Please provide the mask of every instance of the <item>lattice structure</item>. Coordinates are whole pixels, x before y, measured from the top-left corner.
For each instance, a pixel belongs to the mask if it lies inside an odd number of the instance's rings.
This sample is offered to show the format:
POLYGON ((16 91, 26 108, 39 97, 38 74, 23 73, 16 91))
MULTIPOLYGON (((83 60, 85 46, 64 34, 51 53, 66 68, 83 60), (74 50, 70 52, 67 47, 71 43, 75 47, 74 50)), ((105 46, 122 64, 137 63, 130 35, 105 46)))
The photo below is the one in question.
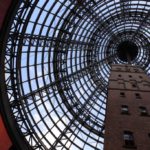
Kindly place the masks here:
MULTIPOLYGON (((131 64, 139 66, 144 69, 148 75, 150 72, 150 66, 149 62, 150 56, 149 52, 150 32, 149 28, 150 24, 150 2, 142 0, 72 0, 24 0, 17 2, 13 1, 17 4, 13 12, 10 16, 9 22, 4 31, 3 42, 0 62, 1 81, 2 99, 3 116, 8 124, 9 130, 12 135, 14 140, 20 149, 23 148, 23 143, 28 149, 45 150, 50 149, 63 150, 67 149, 72 150, 102 150, 104 141, 104 124, 107 94, 108 78, 109 77, 111 64, 127 64, 126 59, 122 59, 119 49, 123 43, 128 43, 135 46, 137 50, 135 55, 131 60, 131 64)), ((128 49, 133 46, 127 46, 128 49)))

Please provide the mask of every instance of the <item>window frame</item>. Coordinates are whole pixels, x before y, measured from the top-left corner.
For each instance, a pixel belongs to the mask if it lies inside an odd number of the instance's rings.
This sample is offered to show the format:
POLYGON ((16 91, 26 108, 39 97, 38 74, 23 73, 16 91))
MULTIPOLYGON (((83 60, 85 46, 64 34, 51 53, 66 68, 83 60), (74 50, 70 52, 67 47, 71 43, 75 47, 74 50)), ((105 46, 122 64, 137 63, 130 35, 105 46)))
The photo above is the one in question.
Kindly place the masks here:
POLYGON ((121 114, 129 114, 129 107, 126 105, 121 105, 121 114))
POLYGON ((123 132, 123 133, 124 147, 129 148, 136 148, 135 143, 135 141, 133 133, 134 132, 128 131, 127 130, 123 132))
POLYGON ((140 114, 142 116, 148 116, 148 112, 146 107, 142 106, 139 106, 140 114))

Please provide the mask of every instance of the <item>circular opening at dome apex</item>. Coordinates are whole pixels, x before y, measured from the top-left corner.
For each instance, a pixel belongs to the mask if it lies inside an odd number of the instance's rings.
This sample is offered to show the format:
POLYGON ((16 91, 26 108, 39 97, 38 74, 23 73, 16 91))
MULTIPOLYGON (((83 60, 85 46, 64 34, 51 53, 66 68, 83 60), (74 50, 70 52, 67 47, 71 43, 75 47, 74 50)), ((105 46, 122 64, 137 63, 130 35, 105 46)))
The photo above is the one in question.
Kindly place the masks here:
POLYGON ((117 49, 117 54, 120 60, 124 61, 125 62, 133 61, 137 56, 138 54, 138 47, 133 42, 127 41, 123 41, 125 42, 120 43, 117 49))

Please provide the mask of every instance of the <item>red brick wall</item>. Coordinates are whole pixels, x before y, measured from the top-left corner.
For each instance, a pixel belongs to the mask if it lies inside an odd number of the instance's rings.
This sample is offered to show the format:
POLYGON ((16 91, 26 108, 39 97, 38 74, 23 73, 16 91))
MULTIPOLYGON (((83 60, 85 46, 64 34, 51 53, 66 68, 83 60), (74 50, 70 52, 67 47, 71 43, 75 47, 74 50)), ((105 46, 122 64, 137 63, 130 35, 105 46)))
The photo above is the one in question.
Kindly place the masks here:
POLYGON ((126 71, 124 66, 120 67, 122 71, 118 71, 114 69, 117 66, 113 66, 110 78, 109 84, 108 97, 106 114, 105 127, 105 135, 104 150, 127 150, 127 148, 124 148, 123 131, 128 131, 128 130, 133 132, 134 136, 135 145, 137 150, 150 150, 150 138, 147 133, 150 133, 150 116, 141 116, 139 107, 141 106, 145 106, 150 114, 150 87, 143 85, 143 82, 147 81, 147 83, 150 82, 150 79, 146 76, 144 72, 140 71, 136 73, 132 70, 132 66, 130 72, 126 71), (122 114, 121 113, 121 105, 127 105, 129 108, 129 113, 128 115, 122 114), (136 80, 138 89, 137 87, 136 89, 132 88, 128 85, 133 79, 136 80), (124 88, 120 88, 118 84, 118 75, 119 75, 121 74, 120 78, 125 84, 124 88), (120 92, 124 92, 125 93, 125 97, 120 97, 120 92), (141 99, 136 98, 136 93, 138 93, 141 95, 141 99), (128 75, 132 75, 132 79, 130 79, 128 75), (142 80, 138 78, 140 77, 138 76, 143 76, 142 80))
POLYGON ((0 29, 1 29, 3 22, 7 13, 7 9, 8 10, 10 5, 12 1, 13 0, 0 0, 0 29))
MULTIPOLYGON (((0 150, 8 150, 11 146, 12 144, 10 139, 4 126, 4 124, 0 115, 0 150)), ((0 29, 1 29, 6 15, 7 13, 7 11, 9 8, 12 0, 0 0, 0 29)))
POLYGON ((6 130, 3 123, 1 116, 0 117, 0 150, 8 150, 11 146, 12 144, 10 140, 6 130))

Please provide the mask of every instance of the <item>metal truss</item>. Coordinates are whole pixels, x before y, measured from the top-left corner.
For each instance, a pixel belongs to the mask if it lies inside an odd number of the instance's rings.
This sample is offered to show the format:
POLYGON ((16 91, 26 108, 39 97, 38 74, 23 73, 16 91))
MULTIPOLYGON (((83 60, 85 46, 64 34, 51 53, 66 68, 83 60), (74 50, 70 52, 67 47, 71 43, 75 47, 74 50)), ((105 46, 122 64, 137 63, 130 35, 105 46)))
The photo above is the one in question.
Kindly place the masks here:
POLYGON ((128 63, 123 61, 118 57, 117 49, 120 43, 127 41, 132 42, 138 47, 138 56, 130 63, 141 67, 150 75, 150 55, 149 51, 150 39, 150 18, 149 14, 150 10, 150 2, 146 0, 134 0, 130 1, 126 0, 56 0, 24 0, 19 2, 10 16, 8 26, 4 28, 4 34, 2 38, 0 72, 1 70, 1 84, 2 98, 1 108, 3 108, 3 116, 8 125, 9 131, 19 149, 52 150, 102 150, 104 141, 105 129, 105 114, 107 99, 107 92, 108 80, 110 72, 111 64, 123 64, 128 63))

